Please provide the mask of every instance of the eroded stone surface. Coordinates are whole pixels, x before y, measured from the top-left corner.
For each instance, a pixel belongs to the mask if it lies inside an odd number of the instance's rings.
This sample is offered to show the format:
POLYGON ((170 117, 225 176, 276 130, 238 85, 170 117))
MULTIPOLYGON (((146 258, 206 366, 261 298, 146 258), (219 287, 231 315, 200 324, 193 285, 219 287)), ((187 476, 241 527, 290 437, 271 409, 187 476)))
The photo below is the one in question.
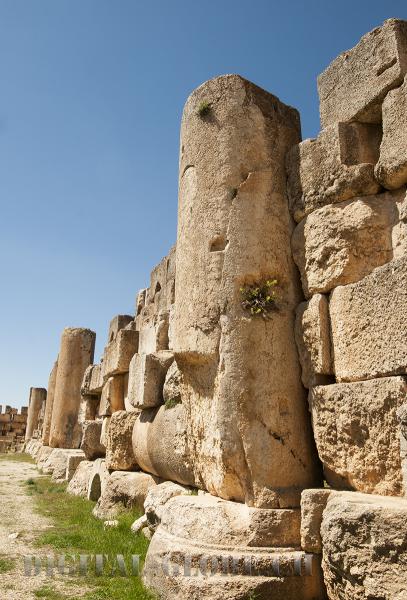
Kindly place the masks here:
POLYGON ((322 554, 322 543, 320 530, 321 528, 323 512, 330 496, 333 492, 328 489, 307 489, 302 492, 301 497, 301 547, 305 552, 322 554))
POLYGON ((145 525, 147 525, 154 531, 160 523, 166 503, 172 498, 181 495, 191 495, 191 489, 176 483, 170 481, 166 481, 150 489, 147 494, 144 504, 144 509, 146 517, 145 525))
POLYGON ((106 465, 109 470, 136 470, 138 467, 134 454, 132 444, 132 436, 134 424, 138 416, 137 412, 118 411, 113 414, 111 418, 107 435, 106 458, 106 465))
POLYGON ((299 141, 298 113, 270 94, 238 76, 228 75, 207 82, 194 91, 185 105, 181 129, 180 181, 175 298, 175 309, 171 324, 175 357, 182 374, 182 403, 185 407, 188 438, 196 483, 214 494, 264 507, 299 506, 301 488, 315 485, 319 475, 311 441, 311 435, 294 338, 294 311, 301 297, 296 270, 289 249, 292 221, 288 212, 284 163, 287 151, 299 141), (278 280, 279 308, 266 319, 253 316, 242 307, 242 287, 263 283, 269 279, 278 280), (211 104, 208 113, 202 116, 198 110, 203 101, 211 104))
POLYGON ((407 518, 407 500, 348 492, 334 493, 330 498, 324 511, 321 531, 323 547, 323 565, 324 577, 330 599, 341 599, 364 600, 368 598, 392 600, 405 600, 407 587, 407 531, 405 525, 407 518))
POLYGON ((202 598, 217 599, 221 597, 230 600, 243 600, 254 596, 261 599, 286 600, 291 597, 300 600, 317 600, 325 598, 318 558, 313 557, 312 575, 307 574, 304 562, 304 554, 285 545, 299 542, 299 510, 273 510, 254 509, 242 504, 222 500, 206 494, 202 496, 178 496, 171 499, 164 505, 161 523, 154 534, 148 550, 144 571, 144 580, 164 599, 197 600, 202 598), (186 577, 174 568, 177 561, 187 556, 195 573, 201 565, 207 577, 186 577), (235 570, 228 574, 208 576, 208 563, 223 564, 234 559, 235 570), (159 568, 165 556, 167 561, 168 576, 159 568), (253 567, 252 577, 244 567, 251 559, 253 567), (274 542, 281 542, 283 547, 273 549, 268 546, 274 542), (301 575, 294 576, 296 564, 301 566, 301 575), (279 577, 272 565, 279 565, 279 577))
POLYGON ((104 380, 114 375, 127 373, 129 369, 130 360, 138 349, 139 333, 133 329, 122 329, 117 332, 116 336, 105 348, 102 366, 102 371, 104 380))
POLYGON ((127 398, 131 405, 138 408, 150 408, 160 406, 163 402, 163 388, 167 371, 174 359, 173 354, 169 351, 163 351, 151 354, 135 354, 130 363, 129 378, 129 385, 127 398))
POLYGON ((387 19, 383 25, 364 35, 355 47, 339 55, 318 78, 318 88, 320 100, 320 110, 322 127, 326 127, 332 123, 343 121, 358 121, 372 123, 379 123, 381 116, 381 105, 388 91, 400 85, 407 71, 407 22, 395 19, 387 19))
POLYGON ((307 302, 302 303, 297 307, 296 320, 295 335, 302 371, 302 381, 304 386, 308 388, 319 383, 324 383, 324 378, 329 375, 333 375, 333 367, 331 347, 329 316, 329 307, 327 297, 320 294, 316 294, 307 302))
POLYGON ((338 381, 354 381, 407 373, 407 347, 406 342, 407 320, 407 255, 376 269, 359 282, 345 286, 338 287, 331 293, 330 310, 335 374, 338 381))
POLYGON ((39 416, 41 410, 46 403, 47 391, 45 388, 30 387, 30 397, 29 402, 27 422, 25 438, 27 441, 31 439, 35 430, 36 430, 38 424, 39 416))
POLYGON ((187 485, 195 485, 192 463, 192 458, 189 450, 187 436, 187 427, 185 409, 181 403, 171 408, 163 406, 158 409, 148 409, 141 411, 135 423, 133 433, 133 449, 135 458, 141 469, 165 479, 172 480, 187 485))
POLYGON ((108 519, 113 518, 126 509, 137 508, 142 511, 145 499, 148 491, 151 487, 156 485, 160 480, 153 476, 146 473, 138 472, 113 471, 108 478, 104 489, 92 513, 99 519, 108 519))
POLYGON ((91 461, 104 456, 105 454, 105 446, 100 443, 102 425, 102 421, 85 421, 82 426, 82 439, 80 448, 84 452, 86 459, 91 461))
POLYGON ((54 400, 56 380, 58 364, 58 359, 54 364, 49 377, 48 384, 46 401, 44 417, 43 426, 42 440, 44 445, 47 446, 49 442, 49 437, 51 425, 52 415, 54 400))
POLYGON ((98 411, 98 415, 101 417, 111 416, 114 412, 124 410, 124 400, 127 390, 126 384, 128 380, 126 375, 116 375, 108 378, 103 387, 98 411))
POLYGON ((81 385, 86 368, 93 362, 95 339, 95 333, 89 329, 77 328, 67 328, 62 332, 56 381, 49 441, 49 446, 63 448, 79 448, 81 433, 81 428, 78 422, 78 416, 81 399, 81 385))
POLYGON ((340 489, 352 489, 364 492, 398 496, 403 494, 403 487, 400 456, 400 446, 397 410, 405 401, 407 392, 407 379, 402 377, 391 377, 353 383, 343 383, 316 387, 311 390, 309 399, 312 412, 314 434, 320 458, 324 465, 325 476, 329 484, 340 489))
POLYGON ((304 293, 307 297, 316 293, 327 293, 337 286, 357 282, 370 273, 377 267, 384 265, 393 258, 392 241, 393 227, 399 222, 398 205, 406 195, 403 190, 396 193, 387 193, 359 198, 324 207, 310 214, 296 227, 292 239, 292 247, 294 259, 300 271, 304 293))
POLYGON ((291 213, 297 222, 307 215, 324 206, 348 200, 354 197, 378 193, 380 186, 374 176, 374 166, 378 159, 381 131, 380 126, 358 123, 336 123, 321 132, 316 139, 308 139, 295 146, 288 152, 286 162, 288 176, 287 187, 291 213))
POLYGON ((92 461, 82 460, 77 467, 67 487, 67 492, 73 495, 80 496, 86 498, 87 496, 90 476, 94 467, 92 461))

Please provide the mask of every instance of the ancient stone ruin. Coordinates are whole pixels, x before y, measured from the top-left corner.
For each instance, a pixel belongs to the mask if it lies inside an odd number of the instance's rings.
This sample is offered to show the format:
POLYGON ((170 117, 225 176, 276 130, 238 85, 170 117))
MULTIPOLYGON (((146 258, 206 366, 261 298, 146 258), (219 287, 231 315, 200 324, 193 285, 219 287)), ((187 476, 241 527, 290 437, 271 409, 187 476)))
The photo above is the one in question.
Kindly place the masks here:
MULTIPOLYGON (((297 600, 337 599, 406 600, 407 591, 407 22, 391 18, 333 61, 318 79, 322 130, 316 139, 301 141, 299 113, 274 96, 237 75, 225 75, 204 83, 186 100, 181 126, 177 244, 152 272, 150 286, 137 294, 135 314, 113 317, 102 359, 94 364, 95 333, 87 329, 64 329, 59 354, 50 374, 48 391, 31 388, 26 434, 26 450, 36 457, 38 467, 58 481, 69 481, 68 492, 95 500, 95 516, 110 520, 122 510, 136 506, 145 514, 132 527, 151 539, 143 575, 145 583, 164 599, 297 600)), ((23 435, 22 416, 7 413, 0 415, 1 436, 23 435)))
MULTIPOLYGON (((3 408, 0 404, 0 453, 14 452, 23 451, 24 443, 26 437, 27 425, 27 417, 28 407, 23 407, 19 410, 7 405, 3 408)), ((36 388, 32 388, 30 391, 30 397, 33 397, 36 388)), ((30 439, 34 433, 34 429, 32 426, 30 436, 26 439, 30 439)))

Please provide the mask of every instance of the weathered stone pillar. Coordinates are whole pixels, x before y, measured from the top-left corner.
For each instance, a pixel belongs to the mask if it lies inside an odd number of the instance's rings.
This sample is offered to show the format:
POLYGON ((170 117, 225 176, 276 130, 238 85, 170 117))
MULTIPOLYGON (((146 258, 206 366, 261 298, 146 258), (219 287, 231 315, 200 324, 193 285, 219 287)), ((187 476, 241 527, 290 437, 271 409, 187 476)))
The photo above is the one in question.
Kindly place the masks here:
POLYGON ((27 424, 25 438, 27 440, 31 439, 34 431, 37 427, 39 414, 43 405, 46 400, 47 394, 47 390, 44 388, 40 388, 30 387, 30 397, 29 402, 27 424))
POLYGON ((80 433, 78 425, 78 415, 81 398, 81 385, 85 370, 93 361, 96 334, 89 329, 79 328, 66 328, 62 333, 59 356, 52 416, 49 441, 50 447, 69 448, 77 448, 80 442, 80 433))
POLYGON ((49 438, 51 425, 52 415, 54 400, 56 380, 58 364, 58 359, 54 364, 49 377, 48 386, 47 397, 46 401, 44 418, 42 439, 45 446, 48 446, 49 442, 49 438))
POLYGON ((187 414, 188 438, 196 481, 214 495, 264 508, 299 506, 301 489, 319 484, 319 468, 314 451, 307 405, 302 385, 294 334, 295 309, 302 298, 298 273, 291 257, 290 240, 293 228, 286 195, 285 158, 287 151, 300 140, 299 116, 296 110, 283 104, 274 96, 236 75, 227 75, 206 82, 189 97, 182 117, 175 312, 172 327, 175 356, 184 380, 182 399, 187 414))

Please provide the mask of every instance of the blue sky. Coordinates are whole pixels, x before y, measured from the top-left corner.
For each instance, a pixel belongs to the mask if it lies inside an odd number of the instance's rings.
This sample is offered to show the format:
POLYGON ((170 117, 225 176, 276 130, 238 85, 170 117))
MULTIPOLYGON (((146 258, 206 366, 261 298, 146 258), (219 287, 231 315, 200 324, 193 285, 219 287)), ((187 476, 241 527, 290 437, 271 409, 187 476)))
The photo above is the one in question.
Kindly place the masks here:
POLYGON ((239 73, 301 110, 303 138, 315 136, 319 129, 316 77, 340 52, 354 45, 362 35, 390 16, 407 18, 406 0, 276 2, 259 0, 154 1, 128 0, 0 0, 0 215, 0 272, 2 292, 0 298, 0 404, 26 405, 30 386, 46 386, 49 372, 58 351, 60 333, 65 326, 88 326, 97 332, 97 360, 106 341, 109 320, 117 313, 132 313, 137 290, 148 285, 149 272, 175 242, 176 234, 179 124, 184 102, 191 91, 205 80, 224 73, 239 73))

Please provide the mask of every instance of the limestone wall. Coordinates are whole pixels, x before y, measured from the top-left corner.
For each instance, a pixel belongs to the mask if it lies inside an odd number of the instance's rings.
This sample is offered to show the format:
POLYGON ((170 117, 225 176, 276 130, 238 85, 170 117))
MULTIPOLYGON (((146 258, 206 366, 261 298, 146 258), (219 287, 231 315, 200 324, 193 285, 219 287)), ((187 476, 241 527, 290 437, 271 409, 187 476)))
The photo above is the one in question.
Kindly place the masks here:
POLYGON ((24 443, 27 424, 28 411, 28 407, 23 407, 19 410, 8 405, 4 406, 0 405, 0 453, 13 452, 22 450, 24 443))
POLYGON ((47 403, 34 410, 27 449, 37 456, 39 467, 57 479, 70 479, 69 491, 98 501, 94 513, 100 518, 111 518, 125 507, 144 507, 145 514, 132 528, 153 537, 145 565, 145 581, 164 599, 230 598, 339 599, 372 597, 403 600, 405 589, 405 535, 398 534, 407 509, 407 23, 391 18, 333 61, 318 79, 322 130, 316 139, 301 141, 299 114, 270 93, 234 74, 204 82, 186 101, 181 124, 177 246, 152 270, 149 287, 138 292, 134 315, 117 315, 110 323, 107 345, 99 363, 93 364, 94 333, 82 329, 64 330, 58 361, 50 375, 47 403), (203 554, 216 563, 231 555, 239 566, 237 575, 214 580, 183 578, 176 569, 183 557, 199 565, 203 554), (381 570, 373 540, 401 558, 398 564, 381 570), (261 565, 262 577, 249 575, 243 567, 250 555, 261 565), (158 567, 167 555, 172 575, 165 577, 158 567), (67 364, 75 365, 75 377, 68 376, 67 364))

